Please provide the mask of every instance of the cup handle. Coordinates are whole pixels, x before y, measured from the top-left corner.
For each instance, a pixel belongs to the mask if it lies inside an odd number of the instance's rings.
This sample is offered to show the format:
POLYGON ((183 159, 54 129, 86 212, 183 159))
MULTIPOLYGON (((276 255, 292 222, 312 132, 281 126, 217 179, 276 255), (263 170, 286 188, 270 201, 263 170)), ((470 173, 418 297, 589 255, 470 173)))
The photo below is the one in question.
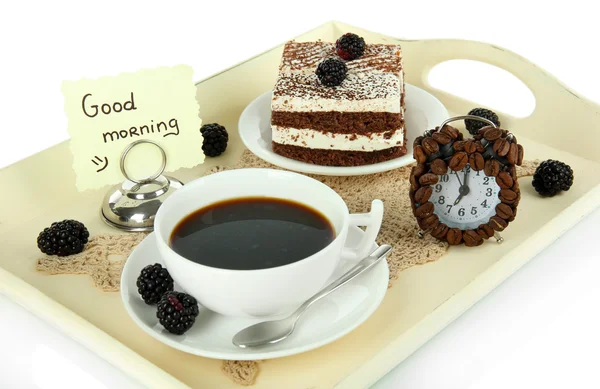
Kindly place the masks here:
POLYGON ((363 226, 367 228, 359 243, 355 248, 344 248, 342 252, 342 258, 348 260, 360 260, 372 251, 372 246, 380 230, 382 222, 384 209, 382 200, 372 200, 371 209, 369 213, 351 214, 349 216, 349 226, 363 226))

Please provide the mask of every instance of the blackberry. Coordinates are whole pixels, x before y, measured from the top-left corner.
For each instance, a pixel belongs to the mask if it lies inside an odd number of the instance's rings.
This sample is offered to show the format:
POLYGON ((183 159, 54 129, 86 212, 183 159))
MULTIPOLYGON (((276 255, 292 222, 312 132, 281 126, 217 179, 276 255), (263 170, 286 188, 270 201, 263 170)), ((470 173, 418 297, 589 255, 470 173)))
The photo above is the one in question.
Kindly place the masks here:
POLYGON ((220 155, 226 150, 228 141, 228 134, 225 127, 221 125, 216 123, 208 124, 202 126, 200 130, 204 138, 203 142, 202 149, 205 155, 211 157, 215 157, 220 155))
POLYGON ((167 269, 163 268, 160 264, 156 263, 156 264, 146 266, 142 270, 137 280, 136 284, 138 288, 138 291, 145 303, 149 305, 156 304, 160 299, 163 294, 174 289, 174 282, 167 269))
POLYGON ((50 255, 66 256, 79 253, 83 251, 85 245, 88 241, 89 233, 86 227, 79 221, 69 219, 52 223, 50 227, 45 228, 38 236, 37 241, 38 248, 45 254, 50 255))
POLYGON ((355 34, 351 33, 347 33, 342 36, 336 41, 336 52, 342 59, 347 60, 353 60, 361 57, 364 53, 366 47, 365 40, 361 37, 355 34))
MULTIPOLYGON (((501 123, 497 114, 492 111, 488 109, 482 108, 476 108, 469 111, 468 115, 478 116, 489 120, 493 122, 496 126, 500 127, 501 123)), ((480 128, 487 126, 489 125, 485 122, 469 119, 465 119, 465 124, 466 128, 471 135, 477 135, 480 128)))
POLYGON ((347 68, 346 64, 342 61, 338 59, 334 58, 328 58, 319 64, 316 70, 316 74, 322 84, 326 86, 333 87, 340 85, 346 77, 347 73, 347 68))
POLYGON ((550 197, 554 196, 562 191, 568 191, 573 183, 574 176, 572 168, 568 165, 562 162, 554 160, 545 160, 537 168, 534 174, 532 184, 535 189, 540 195, 550 197))
POLYGON ((181 335, 192 327, 199 312, 199 308, 195 298, 185 293, 172 291, 164 294, 158 303, 157 312, 157 317, 165 329, 171 333, 181 335))

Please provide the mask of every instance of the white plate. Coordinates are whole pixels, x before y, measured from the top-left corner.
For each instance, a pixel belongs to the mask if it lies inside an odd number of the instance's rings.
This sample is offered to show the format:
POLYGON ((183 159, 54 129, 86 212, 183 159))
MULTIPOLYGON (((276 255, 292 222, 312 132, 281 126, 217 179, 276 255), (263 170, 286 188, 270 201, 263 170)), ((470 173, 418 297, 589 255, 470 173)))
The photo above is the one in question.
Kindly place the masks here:
POLYGON ((241 139, 247 148, 261 159, 279 167, 302 173, 325 175, 345 176, 362 175, 376 173, 391 170, 414 162, 411 149, 414 139, 425 131, 436 127, 449 117, 448 112, 441 102, 429 93, 417 87, 406 83, 406 106, 405 121, 406 125, 408 153, 401 157, 391 160, 374 164, 354 167, 321 166, 303 162, 284 157, 273 152, 271 144, 271 129, 270 125, 271 113, 271 101, 272 91, 264 93, 251 102, 245 109, 240 117, 239 124, 239 131, 241 139))
MULTIPOLYGON (((287 356, 311 350, 330 343, 352 331, 367 319, 376 309, 383 299, 387 290, 389 273, 387 263, 384 259, 374 267, 323 299, 315 303, 301 318, 293 334, 287 339, 279 343, 252 349, 240 349, 232 344, 232 338, 239 330, 263 320, 225 317, 200 306, 200 313, 193 327, 183 335, 179 336, 168 333, 160 324, 156 316, 156 306, 146 305, 137 292, 136 281, 143 267, 150 264, 163 263, 158 253, 154 232, 141 242, 134 250, 126 262, 121 276, 121 296, 125 307, 130 316, 139 327, 154 338, 172 347, 188 353, 210 358, 232 360, 261 360, 287 356)), ((363 231, 356 226, 349 229, 348 242, 359 242, 363 231)), ((352 264, 343 262, 332 277, 332 281, 350 268, 352 264)), ((175 290, 182 291, 177 284, 175 290)), ((374 242, 373 249, 378 246, 374 242)))

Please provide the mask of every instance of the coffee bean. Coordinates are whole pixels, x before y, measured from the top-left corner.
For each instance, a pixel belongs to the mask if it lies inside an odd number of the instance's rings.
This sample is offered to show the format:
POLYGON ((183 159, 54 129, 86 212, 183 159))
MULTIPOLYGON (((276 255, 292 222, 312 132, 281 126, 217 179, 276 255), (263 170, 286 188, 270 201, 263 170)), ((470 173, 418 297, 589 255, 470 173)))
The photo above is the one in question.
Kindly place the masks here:
POLYGON ((421 145, 427 154, 429 155, 437 153, 439 150, 439 144, 432 138, 424 138, 422 141, 421 145))
POLYGON ((514 181, 514 182, 511 188, 514 192, 518 194, 519 197, 520 187, 518 181, 514 181))
POLYGON ((504 129, 501 129, 502 135, 502 137, 506 137, 508 134, 508 130, 504 129))
POLYGON ((507 140, 512 143, 518 143, 517 139, 515 135, 511 133, 509 133, 506 137, 507 140))
POLYGON ((487 239, 489 238, 485 232, 481 229, 477 229, 476 231, 482 239, 487 239))
POLYGON ((521 166, 523 162, 524 156, 524 151, 523 146, 519 144, 517 147, 518 147, 518 150, 517 165, 521 166))
POLYGON ((439 219, 437 215, 433 214, 425 218, 419 219, 420 221, 420 227, 424 230, 431 230, 439 225, 439 219))
POLYGON ((417 178, 419 177, 426 172, 426 168, 424 164, 418 164, 414 166, 411 171, 411 175, 415 175, 417 178))
POLYGON ((520 203, 521 195, 519 191, 517 194, 517 197, 512 205, 516 208, 519 204, 520 203))
POLYGON ((479 153, 484 153, 485 149, 485 148, 482 143, 478 140, 476 142, 475 140, 476 150, 479 153))
POLYGON ((433 134, 432 137, 436 142, 443 145, 446 144, 450 143, 452 140, 452 138, 447 133, 441 132, 437 132, 433 134))
POLYGON ((427 173, 425 174, 419 178, 419 184, 423 186, 428 185, 433 185, 437 183, 438 181, 438 176, 432 173, 427 173))
POLYGON ((508 205, 503 203, 499 203, 496 207, 496 215, 503 219, 508 220, 513 216, 513 212, 512 208, 508 205))
POLYGON ((508 225, 508 223, 503 219, 497 216, 493 216, 490 220, 488 224, 496 231, 503 231, 508 225))
POLYGON ((478 227, 478 233, 486 239, 491 237, 494 236, 494 230, 487 224, 483 224, 478 227))
POLYGON ((499 198, 503 203, 511 205, 512 204, 517 200, 517 193, 510 189, 501 189, 499 193, 499 198))
MULTIPOLYGON (((513 208, 513 214, 508 220, 509 222, 513 222, 511 221, 515 220, 517 213, 517 209, 518 208, 513 208)), ((516 207, 516 205, 514 206, 516 207)))
POLYGON ((466 141, 464 148, 465 151, 470 154, 475 152, 477 148, 474 142, 472 141, 466 141))
POLYGON ((518 147, 515 143, 511 144, 508 152, 506 156, 507 159, 509 163, 513 165, 517 163, 518 157, 518 147))
POLYGON ((413 148, 418 145, 421 145, 421 143, 424 138, 423 136, 419 136, 416 138, 415 139, 413 143, 413 148))
POLYGON ((462 170, 466 165, 467 164, 469 159, 467 153, 463 152, 458 152, 450 159, 449 163, 449 167, 451 170, 458 171, 462 170))
POLYGON ((424 203, 418 207, 417 208, 415 212, 415 216, 421 218, 425 218, 433 214, 434 209, 434 205, 430 202, 425 202, 427 203, 424 203))
POLYGON ((439 223, 431 232, 432 236, 438 239, 443 239, 446 235, 449 229, 448 226, 442 223, 439 223))
POLYGON ((484 134, 484 138, 489 141, 491 142, 501 137, 502 133, 502 132, 500 129, 496 128, 490 128, 492 129, 488 129, 484 134))
POLYGON ((413 158, 420 164, 425 163, 427 159, 427 156, 424 148, 420 145, 414 147, 413 158))
POLYGON ((475 135, 473 137, 474 140, 479 141, 483 139, 483 136, 479 134, 475 135))
POLYGON ((485 174, 490 177, 494 177, 499 173, 500 167, 498 161, 491 159, 492 160, 487 160, 485 163, 484 170, 485 174))
POLYGON ((469 163, 471 168, 476 171, 480 171, 484 169, 485 163, 485 161, 483 157, 480 153, 476 152, 476 153, 470 155, 469 158, 469 163))
POLYGON ((493 150, 497 155, 501 156, 505 156, 508 152, 510 147, 510 143, 505 139, 503 138, 499 138, 494 142, 493 146, 493 150))
POLYGON ((451 245, 457 245, 461 243, 462 239, 462 232, 460 229, 456 228, 452 228, 450 229, 449 229, 446 236, 447 242, 451 245))
POLYGON ((472 247, 480 245, 483 243, 483 239, 476 231, 472 230, 468 230, 463 233, 463 239, 467 247, 472 247))
POLYGON ((414 199, 416 202, 421 204, 427 202, 431 196, 433 190, 431 186, 425 186, 420 188, 416 191, 414 195, 414 199))
POLYGON ((478 135, 485 136, 485 133, 489 130, 494 129, 494 127, 490 125, 486 125, 478 130, 478 135))
POLYGON ((409 181, 411 185, 411 190, 415 191, 419 189, 420 187, 419 183, 418 182, 418 178, 415 176, 411 174, 409 180, 409 181))
POLYGON ((510 175, 513 180, 513 181, 517 181, 518 179, 516 167, 513 165, 509 167, 508 171, 510 175))
POLYGON ((466 141, 457 141, 452 144, 454 151, 464 151, 465 147, 466 141))
POLYGON ((446 174, 448 169, 447 165, 445 161, 441 159, 436 159, 431 162, 430 167, 431 172, 437 175, 442 175, 446 174))
POLYGON ((497 175, 496 179, 496 183, 503 189, 511 189, 513 185, 514 182, 509 172, 501 172, 497 175))
POLYGON ((448 135, 452 139, 457 139, 460 135, 460 133, 456 128, 449 125, 445 125, 442 129, 441 132, 448 135))

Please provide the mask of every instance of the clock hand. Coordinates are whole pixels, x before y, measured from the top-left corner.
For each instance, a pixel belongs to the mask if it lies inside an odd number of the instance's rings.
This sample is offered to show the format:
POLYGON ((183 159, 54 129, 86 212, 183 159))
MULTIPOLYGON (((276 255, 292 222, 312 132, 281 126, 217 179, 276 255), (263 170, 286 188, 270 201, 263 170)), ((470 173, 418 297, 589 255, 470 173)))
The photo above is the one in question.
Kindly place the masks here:
MULTIPOLYGON (((464 181, 464 185, 461 184, 460 188, 459 186, 459 197, 455 200, 454 205, 455 205, 459 204, 463 197, 469 193, 470 192, 470 188, 468 186, 468 174, 466 170, 465 169, 464 181)), ((457 172, 457 176, 458 178, 458 174, 457 172)), ((460 180, 459 178, 459 182, 460 184, 460 180)))
POLYGON ((455 174, 459 182, 460 187, 464 186, 463 185, 458 175, 458 172, 455 171, 455 174))
POLYGON ((460 204, 459 203, 464 196, 465 194, 463 190, 462 189, 463 187, 461 186, 460 190, 459 188, 460 193, 458 198, 455 200, 454 205, 460 204))

